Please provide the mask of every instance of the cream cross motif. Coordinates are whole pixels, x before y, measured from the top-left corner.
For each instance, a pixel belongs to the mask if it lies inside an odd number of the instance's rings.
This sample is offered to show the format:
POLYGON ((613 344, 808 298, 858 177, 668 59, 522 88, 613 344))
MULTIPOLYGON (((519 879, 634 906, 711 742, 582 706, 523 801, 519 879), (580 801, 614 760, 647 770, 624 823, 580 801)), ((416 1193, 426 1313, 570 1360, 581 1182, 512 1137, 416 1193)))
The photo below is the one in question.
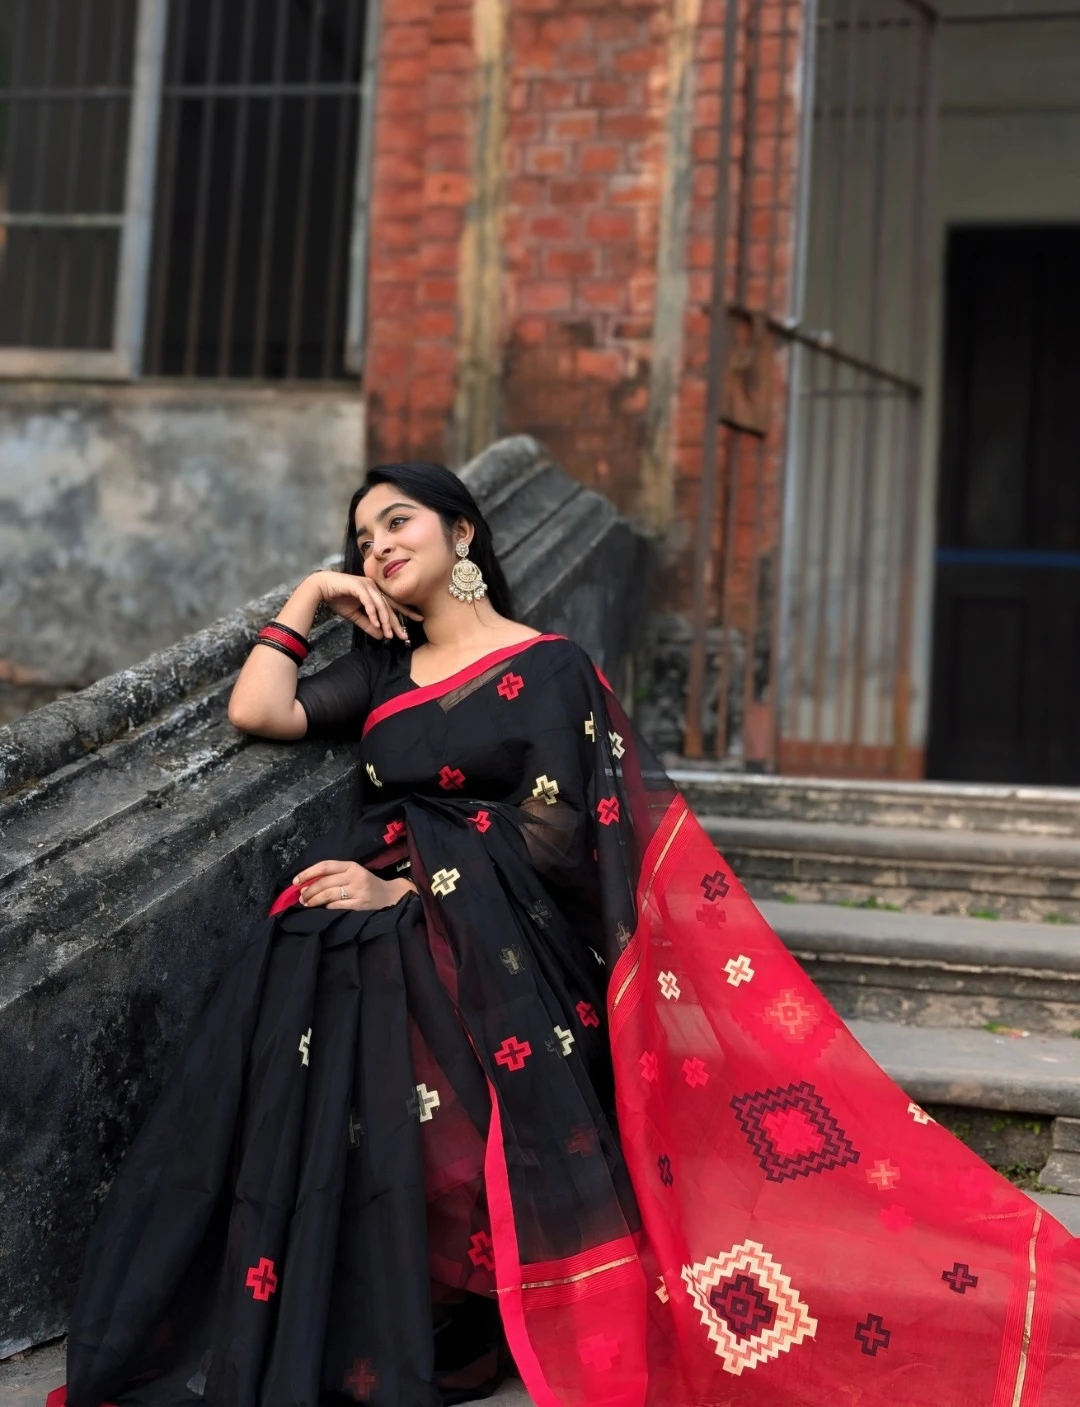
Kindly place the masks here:
POLYGON ((554 1032, 561 1045, 561 1052, 564 1057, 570 1055, 574 1040, 573 1034, 560 1026, 555 1025, 554 1032))
POLYGON ((614 731, 609 731, 608 735, 611 748, 613 754, 616 759, 621 759, 625 753, 625 749, 623 739, 621 735, 614 731))
POLYGON ((659 1279, 658 1286, 655 1291, 656 1297, 663 1303, 668 1303, 669 1299, 669 1295, 662 1276, 659 1279))
POLYGON ((312 1030, 310 1026, 306 1033, 301 1037, 298 1048, 301 1054, 301 1062, 303 1066, 309 1066, 309 1053, 312 1030))
POLYGON ((441 1101, 438 1091, 427 1089, 426 1084, 422 1083, 416 1086, 416 1093, 418 1101, 418 1115, 420 1123, 431 1121, 434 1111, 440 1107, 441 1101))
POLYGON ((431 887, 433 892, 441 896, 454 892, 457 882, 460 878, 460 873, 456 868, 448 869, 443 868, 434 873, 431 878, 431 887))
POLYGON ((589 738, 594 741, 596 740, 596 735, 594 715, 590 713, 584 724, 584 731, 589 738))
POLYGON ((681 991, 675 974, 669 970, 658 973, 658 982, 662 995, 668 1000, 678 1000, 681 996, 681 991))
POLYGON ((915 1122, 925 1125, 936 1121, 919 1106, 913 1102, 908 1102, 907 1111, 915 1122))
POLYGON ((556 800, 559 793, 559 787, 556 779, 549 779, 546 774, 538 777, 532 793, 533 797, 541 798, 548 804, 556 804, 556 800))
POLYGON ((725 966, 725 970, 729 984, 738 987, 741 983, 751 981, 755 974, 749 959, 744 955, 740 955, 736 958, 729 959, 725 966))
POLYGON ((373 764, 367 763, 365 769, 367 774, 372 783, 378 787, 382 787, 383 783, 377 776, 373 764))

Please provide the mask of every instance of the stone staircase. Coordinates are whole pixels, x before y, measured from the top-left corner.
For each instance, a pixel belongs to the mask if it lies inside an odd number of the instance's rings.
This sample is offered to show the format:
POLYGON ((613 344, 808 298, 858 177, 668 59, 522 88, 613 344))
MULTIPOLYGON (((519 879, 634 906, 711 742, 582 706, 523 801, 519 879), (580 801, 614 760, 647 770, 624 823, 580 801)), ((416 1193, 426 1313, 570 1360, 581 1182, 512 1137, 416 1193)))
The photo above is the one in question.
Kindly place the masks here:
POLYGON ((669 769, 707 830, 783 940, 868 1050, 907 1093, 990 1162, 1047 1203, 1059 1218, 1076 1220, 1070 1195, 1080 1194, 1080 790, 846 782, 734 775, 687 766, 669 769))

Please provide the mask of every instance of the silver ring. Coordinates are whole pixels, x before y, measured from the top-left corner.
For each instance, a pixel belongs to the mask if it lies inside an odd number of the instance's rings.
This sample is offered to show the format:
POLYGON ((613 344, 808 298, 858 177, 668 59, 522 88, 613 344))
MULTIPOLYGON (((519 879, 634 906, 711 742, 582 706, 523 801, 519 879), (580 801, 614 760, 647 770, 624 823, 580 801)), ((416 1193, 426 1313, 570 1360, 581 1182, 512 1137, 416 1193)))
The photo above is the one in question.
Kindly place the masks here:
POLYGON ((348 896, 349 897, 346 889, 343 884, 340 888, 340 897, 342 901, 347 900, 348 896))

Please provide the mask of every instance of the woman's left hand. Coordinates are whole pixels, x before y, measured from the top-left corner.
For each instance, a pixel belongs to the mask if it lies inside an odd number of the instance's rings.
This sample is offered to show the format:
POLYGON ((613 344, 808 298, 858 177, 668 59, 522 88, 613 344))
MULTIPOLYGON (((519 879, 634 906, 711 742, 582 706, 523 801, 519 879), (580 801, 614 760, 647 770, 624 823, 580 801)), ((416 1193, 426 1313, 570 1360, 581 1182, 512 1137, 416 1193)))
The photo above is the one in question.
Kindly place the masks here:
POLYGON ((316 864, 300 872, 292 881, 301 887, 300 904, 305 907, 322 906, 333 909, 374 910, 394 905, 409 891, 415 892, 415 887, 410 881, 402 879, 383 880, 356 862, 328 860, 316 864), (346 897, 342 898, 342 889, 346 897))

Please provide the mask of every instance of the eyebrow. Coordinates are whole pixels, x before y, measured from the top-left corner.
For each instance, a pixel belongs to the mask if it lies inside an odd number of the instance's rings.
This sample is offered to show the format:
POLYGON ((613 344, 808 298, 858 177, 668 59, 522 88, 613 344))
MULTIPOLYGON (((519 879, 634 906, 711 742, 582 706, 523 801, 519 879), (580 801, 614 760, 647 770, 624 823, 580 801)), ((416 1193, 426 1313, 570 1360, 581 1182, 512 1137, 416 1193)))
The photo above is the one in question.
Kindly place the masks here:
MULTIPOLYGON (((393 509, 402 507, 411 508, 416 505, 404 502, 394 502, 376 514, 375 521, 378 522, 384 519, 393 509)), ((356 529, 356 536, 359 537, 367 530, 364 524, 356 529)))

